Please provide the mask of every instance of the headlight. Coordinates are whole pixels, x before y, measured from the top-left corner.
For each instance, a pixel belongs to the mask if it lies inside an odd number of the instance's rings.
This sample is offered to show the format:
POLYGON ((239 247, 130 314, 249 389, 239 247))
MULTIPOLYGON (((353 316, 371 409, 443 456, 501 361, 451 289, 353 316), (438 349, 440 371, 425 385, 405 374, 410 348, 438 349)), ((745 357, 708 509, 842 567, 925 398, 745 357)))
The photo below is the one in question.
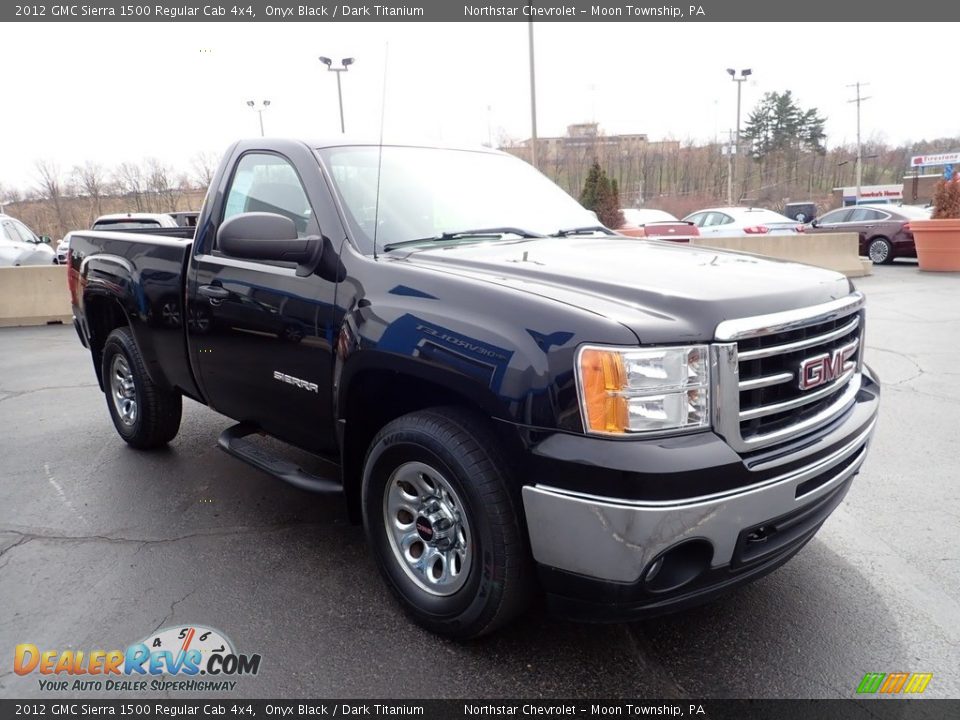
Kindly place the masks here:
POLYGON ((709 389, 709 353, 706 345, 639 348, 621 348, 594 346, 581 346, 577 358, 577 383, 585 430, 591 433, 618 435, 699 429, 710 426, 709 389))

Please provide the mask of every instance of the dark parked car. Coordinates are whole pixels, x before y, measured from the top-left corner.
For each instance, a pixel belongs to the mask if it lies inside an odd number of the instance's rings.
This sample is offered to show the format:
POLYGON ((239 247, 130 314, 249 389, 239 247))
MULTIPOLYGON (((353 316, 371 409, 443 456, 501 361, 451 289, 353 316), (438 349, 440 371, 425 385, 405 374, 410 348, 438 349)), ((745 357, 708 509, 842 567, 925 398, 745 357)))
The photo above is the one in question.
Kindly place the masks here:
POLYGON ((802 223, 810 221, 817 216, 817 207, 815 203, 811 202, 796 202, 790 203, 784 206, 783 215, 802 223))
POLYGON ((833 210, 814 220, 808 228, 808 232, 840 232, 847 231, 859 233, 859 252, 876 264, 888 264, 898 257, 916 258, 916 252, 913 235, 910 229, 910 220, 930 219, 930 209, 912 206, 873 205, 862 205, 833 210))

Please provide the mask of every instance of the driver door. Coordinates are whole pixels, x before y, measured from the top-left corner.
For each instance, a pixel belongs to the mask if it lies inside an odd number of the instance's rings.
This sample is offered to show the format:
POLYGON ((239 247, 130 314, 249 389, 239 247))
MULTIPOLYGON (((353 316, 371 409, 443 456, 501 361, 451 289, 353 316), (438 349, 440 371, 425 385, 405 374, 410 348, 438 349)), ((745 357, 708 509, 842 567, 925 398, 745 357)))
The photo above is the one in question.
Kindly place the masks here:
MULTIPOLYGON (((200 231, 193 261, 187 313, 192 355, 203 392, 212 408, 230 417, 256 425, 273 436, 315 452, 326 452, 335 447, 332 418, 332 323, 336 284, 319 276, 297 277, 295 263, 244 259, 229 256, 216 246, 216 230, 223 221, 240 213, 269 212, 293 219, 298 236, 320 235, 321 228, 307 189, 310 179, 303 177, 314 167, 319 179, 319 165, 307 149, 292 146, 289 151, 301 153, 295 164, 291 158, 273 151, 253 150, 239 153, 207 226, 200 231)), ((324 224, 337 221, 326 217, 324 224)))

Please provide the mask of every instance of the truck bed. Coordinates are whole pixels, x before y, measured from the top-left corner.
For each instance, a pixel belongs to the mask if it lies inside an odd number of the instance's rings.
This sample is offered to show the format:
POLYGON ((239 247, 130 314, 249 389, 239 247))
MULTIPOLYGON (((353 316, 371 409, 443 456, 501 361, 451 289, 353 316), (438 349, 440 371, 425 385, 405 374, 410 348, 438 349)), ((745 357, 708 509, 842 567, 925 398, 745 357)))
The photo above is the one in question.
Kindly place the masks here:
POLYGON ((69 281, 78 333, 88 346, 91 335, 100 332, 94 319, 104 314, 88 312, 92 304, 104 304, 125 314, 146 362, 148 371, 154 380, 179 389, 188 396, 200 397, 190 366, 186 337, 188 309, 185 305, 185 271, 192 246, 193 228, 145 228, 141 230, 111 231, 79 231, 72 233, 70 242, 69 281))

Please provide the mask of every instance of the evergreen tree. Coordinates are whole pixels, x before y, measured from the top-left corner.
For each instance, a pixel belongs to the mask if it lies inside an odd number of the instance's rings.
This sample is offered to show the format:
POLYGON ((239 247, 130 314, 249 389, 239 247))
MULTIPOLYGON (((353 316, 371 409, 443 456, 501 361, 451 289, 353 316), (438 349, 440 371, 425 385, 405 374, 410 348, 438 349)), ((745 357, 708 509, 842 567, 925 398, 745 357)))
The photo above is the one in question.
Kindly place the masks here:
POLYGON ((750 143, 752 156, 756 160, 761 160, 768 155, 793 151, 811 151, 822 154, 825 150, 824 144, 825 136, 824 126, 826 118, 819 115, 816 107, 804 110, 796 102, 790 90, 781 93, 773 92, 766 93, 751 113, 741 137, 750 143))
POLYGON ((625 225, 625 219, 619 207, 619 192, 616 180, 611 180, 601 167, 599 162, 595 160, 589 171, 580 196, 580 202, 586 209, 594 211, 603 225, 612 229, 616 229, 625 225))

